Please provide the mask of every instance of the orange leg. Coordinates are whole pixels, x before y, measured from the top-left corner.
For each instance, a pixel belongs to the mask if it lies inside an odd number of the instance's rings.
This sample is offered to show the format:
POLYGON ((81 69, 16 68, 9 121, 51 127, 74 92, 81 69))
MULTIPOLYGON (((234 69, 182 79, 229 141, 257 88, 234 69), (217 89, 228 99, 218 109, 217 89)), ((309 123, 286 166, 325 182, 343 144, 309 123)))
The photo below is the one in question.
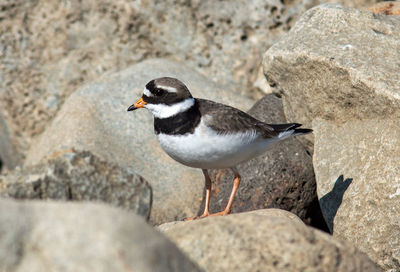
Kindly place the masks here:
POLYGON ((237 191, 240 184, 241 177, 236 168, 233 167, 231 168, 235 175, 234 182, 234 183, 229 200, 227 205, 224 211, 218 212, 219 213, 210 214, 210 216, 217 216, 226 215, 230 213, 231 212, 231 208, 237 191))
POLYGON ((211 180, 209 176, 208 172, 206 169, 202 169, 203 173, 205 177, 206 193, 206 198, 204 211, 202 215, 198 218, 202 218, 205 217, 209 215, 209 207, 211 192, 212 185, 211 180))
POLYGON ((187 221, 202 218, 209 216, 209 207, 211 192, 212 185, 211 180, 209 176, 208 172, 206 169, 202 169, 205 179, 206 192, 206 196, 205 205, 204 211, 202 215, 195 217, 186 218, 185 221, 187 221))
POLYGON ((212 185, 211 184, 211 180, 209 176, 208 172, 206 169, 202 169, 205 177, 206 191, 206 197, 205 208, 203 214, 199 216, 195 217, 186 218, 185 221, 186 221, 203 218, 209 216, 221 216, 229 214, 231 212, 231 208, 237 191, 240 184, 241 177, 236 168, 234 167, 231 168, 235 175, 233 188, 232 189, 228 203, 224 211, 212 214, 209 213, 209 207, 211 192, 212 185))

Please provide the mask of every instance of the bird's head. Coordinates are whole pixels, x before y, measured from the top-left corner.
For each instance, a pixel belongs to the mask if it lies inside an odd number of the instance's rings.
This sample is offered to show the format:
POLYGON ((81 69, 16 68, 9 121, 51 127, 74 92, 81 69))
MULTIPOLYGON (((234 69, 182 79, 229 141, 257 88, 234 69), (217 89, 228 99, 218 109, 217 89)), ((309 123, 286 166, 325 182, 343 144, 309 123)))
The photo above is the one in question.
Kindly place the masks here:
POLYGON ((141 108, 146 108, 157 118, 167 118, 184 111, 193 106, 194 100, 187 87, 182 82, 175 78, 167 77, 154 79, 147 83, 144 89, 142 97, 129 107, 128 111, 135 110, 141 108))

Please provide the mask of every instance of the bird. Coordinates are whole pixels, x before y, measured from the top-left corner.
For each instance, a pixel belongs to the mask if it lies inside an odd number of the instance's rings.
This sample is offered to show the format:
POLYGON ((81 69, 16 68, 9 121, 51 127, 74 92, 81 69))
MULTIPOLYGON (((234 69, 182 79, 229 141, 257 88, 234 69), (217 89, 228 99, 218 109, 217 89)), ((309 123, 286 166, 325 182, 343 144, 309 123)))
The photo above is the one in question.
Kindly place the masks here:
POLYGON ((205 180, 205 187, 206 191, 204 211, 201 215, 187 218, 187 220, 197 219, 212 216, 226 215, 230 213, 235 195, 240 185, 241 177, 236 166, 241 163, 261 155, 277 143, 290 137, 312 133, 312 129, 298 128, 302 125, 297 123, 275 124, 267 124, 236 108, 209 100, 193 97, 185 84, 176 78, 168 77, 162 77, 151 80, 146 84, 142 95, 135 103, 128 107, 127 111, 133 111, 144 107, 151 112, 154 118, 154 131, 161 147, 171 158, 185 166, 202 169, 205 180), (211 214, 209 210, 212 184, 208 171, 211 169, 231 169, 234 174, 233 187, 227 204, 224 210, 211 214))

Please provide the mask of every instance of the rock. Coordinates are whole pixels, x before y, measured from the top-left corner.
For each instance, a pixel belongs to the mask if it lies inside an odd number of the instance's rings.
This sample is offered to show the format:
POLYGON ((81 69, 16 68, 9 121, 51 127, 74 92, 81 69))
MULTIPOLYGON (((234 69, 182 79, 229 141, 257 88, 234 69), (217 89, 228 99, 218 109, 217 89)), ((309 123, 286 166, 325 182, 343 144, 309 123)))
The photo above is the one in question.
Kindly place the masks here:
POLYGON ((297 22, 285 38, 270 48, 264 56, 263 62, 264 72, 270 84, 275 85, 279 88, 282 94, 285 113, 289 121, 295 121, 310 126, 313 119, 317 117, 338 122, 344 122, 351 119, 387 118, 400 116, 400 73, 398 73, 400 54, 400 18, 396 16, 381 16, 366 12, 337 5, 325 4, 307 11, 297 22))
POLYGON ((285 217, 302 224, 303 225, 304 225, 303 221, 296 215, 293 213, 289 212, 285 210, 272 208, 267 208, 269 209, 262 209, 250 211, 245 214, 254 214, 272 217, 281 217, 285 218, 285 217))
POLYGON ((151 222, 158 224, 174 220, 178 220, 196 214, 200 208, 204 186, 204 178, 200 170, 191 168, 181 165, 170 158, 160 147, 154 134, 152 114, 144 110, 132 112, 127 112, 127 108, 141 96, 145 84, 152 79, 162 76, 172 76, 180 79, 187 84, 194 96, 201 97, 229 104, 243 109, 250 108, 251 101, 213 83, 203 76, 180 63, 159 59, 153 59, 138 64, 118 73, 107 75, 98 81, 88 85, 77 91, 70 96, 51 124, 29 151, 26 160, 27 165, 35 164, 56 151, 66 147, 70 147, 82 150, 88 150, 101 158, 132 170, 142 176, 151 184, 153 192, 153 203, 151 215, 151 222))
POLYGON ((31 201, 22 203, 9 200, 0 200, 0 264, 0 271, 29 271, 33 272, 46 271, 176 271, 202 271, 193 263, 172 243, 162 235, 146 224, 143 219, 135 214, 98 204, 80 203, 41 202, 31 201))
MULTIPOLYGON (((315 178, 313 170, 312 158, 305 148, 296 138, 292 138, 273 147, 263 155, 259 157, 238 165, 237 168, 242 177, 241 183, 232 207, 232 212, 240 212, 266 208, 278 208, 290 211, 309 223, 311 219, 309 210, 312 202, 317 199, 315 178)), ((251 115, 260 120, 269 123, 287 123, 286 119, 284 115, 281 99, 272 94, 266 96, 258 102, 248 111, 251 115)), ((211 172, 212 180, 214 181, 211 202, 211 211, 216 212, 224 209, 228 201, 233 185, 233 175, 232 171, 228 170, 221 172, 215 170, 211 172)))
POLYGON ((368 9, 370 6, 375 4, 379 2, 381 0, 328 0, 324 1, 320 1, 320 3, 325 3, 340 4, 347 7, 360 9, 365 10, 363 9, 368 9))
MULTIPOLYGON (((278 209, 270 208, 268 209, 262 209, 246 212, 246 214, 254 214, 273 217, 285 217, 295 221, 304 225, 303 221, 293 213, 284 210, 278 209)), ((160 225, 156 227, 162 232, 165 232, 169 230, 174 228, 177 225, 184 224, 187 222, 185 221, 171 221, 173 222, 168 222, 160 225)))
POLYGON ((314 160, 319 200, 326 220, 334 235, 350 241, 385 269, 399 270, 399 215, 394 207, 398 206, 400 202, 396 200, 399 168, 399 129, 398 124, 400 117, 400 75, 397 71, 400 57, 400 17, 380 15, 336 5, 321 5, 306 12, 299 20, 284 39, 269 49, 264 56, 264 72, 269 82, 282 92, 285 113, 289 120, 296 121, 309 126, 315 118, 321 118, 312 124, 316 136, 314 160))
POLYGON ((31 166, 21 170, 17 169, 5 176, 0 176, 0 196, 5 196, 20 199, 49 199, 83 201, 99 201, 108 203, 114 206, 121 207, 148 218, 150 214, 152 197, 151 188, 149 184, 140 176, 128 170, 123 169, 115 164, 104 161, 95 156, 89 152, 83 151, 78 152, 69 150, 66 150, 54 155, 54 158, 39 165, 31 166))
MULTIPOLYGON (((89 0, 83 1, 73 0, 61 5, 57 2, 13 0, 0 2, 1 33, 0 42, 0 102, 9 117, 7 123, 17 151, 24 155, 29 148, 32 139, 42 133, 70 94, 85 82, 93 81, 105 72, 118 71, 149 58, 172 56, 207 75, 213 79, 243 92, 249 89, 256 75, 262 53, 285 34, 303 12, 319 1, 292 0, 285 3, 275 0, 192 1, 188 2, 175 0, 161 1, 154 5, 147 1, 133 1, 89 0)), ((1 140, 4 131, 0 130, 1 140)))
POLYGON ((386 2, 381 2, 376 4, 369 8, 369 11, 373 12, 373 13, 389 15, 400 15, 400 2, 394 1, 384 1, 386 2))
POLYGON ((206 271, 380 271, 379 267, 375 264, 364 254, 357 250, 354 246, 336 239, 331 236, 309 227, 300 222, 278 214, 266 215, 262 212, 251 212, 218 217, 213 217, 176 224, 162 232, 192 259, 197 261, 200 266, 206 271))
POLYGON ((253 83, 253 87, 255 88, 265 95, 266 94, 272 94, 273 92, 270 85, 269 84, 264 75, 262 66, 260 65, 255 81, 253 83))
POLYGON ((369 257, 380 265, 387 271, 400 271, 400 163, 400 120, 393 118, 389 119, 352 120, 340 125, 324 120, 314 120, 313 125, 315 136, 314 168, 316 173, 318 193, 323 213, 333 231, 333 235, 348 240, 370 256, 369 257))

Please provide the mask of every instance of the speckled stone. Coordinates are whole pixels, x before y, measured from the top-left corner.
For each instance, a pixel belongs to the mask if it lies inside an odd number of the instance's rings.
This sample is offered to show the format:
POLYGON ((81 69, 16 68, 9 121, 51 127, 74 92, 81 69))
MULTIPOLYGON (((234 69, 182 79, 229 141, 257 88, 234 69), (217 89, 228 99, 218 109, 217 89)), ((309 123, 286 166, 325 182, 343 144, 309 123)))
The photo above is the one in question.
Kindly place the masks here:
POLYGON ((147 218, 150 216, 152 197, 152 193, 150 185, 140 176, 113 163, 102 160, 88 151, 63 150, 54 154, 50 160, 34 166, 30 166, 23 169, 18 168, 4 176, 0 176, 0 196, 7 197, 12 197, 18 199, 44 199, 79 201, 98 201, 108 203, 117 207, 121 207, 147 218))
MULTIPOLYGON (((269 81, 282 94, 285 113, 289 121, 295 121, 310 126, 314 118, 344 122, 351 119, 363 119, 400 117, 400 75, 399 71, 400 48, 400 20, 399 16, 378 15, 365 11, 332 4, 324 4, 311 9, 302 15, 287 35, 279 42, 275 44, 265 53, 263 61, 264 73, 269 81)), ((307 136, 309 143, 313 141, 312 136, 307 136)))
POLYGON ((323 213, 332 231, 334 236, 347 240, 369 255, 369 257, 380 265, 387 271, 400 271, 400 119, 389 119, 353 120, 341 125, 320 119, 313 121, 315 140, 314 167, 317 181, 318 195, 323 213))
POLYGON ((119 271, 170 272, 202 271, 202 270, 164 236, 147 224, 142 217, 123 210, 110 207, 103 204, 83 203, 73 203, 34 201, 18 201, 0 199, 0 271, 16 272, 23 271, 37 272, 50 271, 63 271, 67 272, 84 271, 96 271, 100 272, 119 271))
POLYGON ((263 210, 218 217, 212 217, 170 225, 162 232, 169 238, 192 259, 197 261, 200 266, 206 271, 214 272, 221 271, 336 271, 381 271, 378 266, 374 263, 363 253, 350 244, 339 240, 327 234, 307 226, 303 223, 276 212, 269 214, 263 210))

